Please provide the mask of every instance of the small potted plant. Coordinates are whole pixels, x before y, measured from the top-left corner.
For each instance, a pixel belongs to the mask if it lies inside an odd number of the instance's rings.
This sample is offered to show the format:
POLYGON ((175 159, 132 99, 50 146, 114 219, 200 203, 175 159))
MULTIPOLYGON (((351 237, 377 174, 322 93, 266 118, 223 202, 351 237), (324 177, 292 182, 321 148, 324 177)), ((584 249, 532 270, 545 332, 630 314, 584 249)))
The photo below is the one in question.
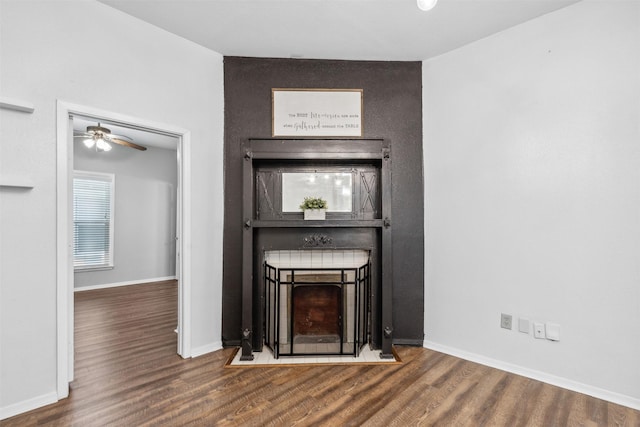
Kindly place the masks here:
POLYGON ((319 197, 305 197, 303 203, 299 206, 304 212, 304 220, 324 220, 326 216, 327 202, 323 199, 319 197))

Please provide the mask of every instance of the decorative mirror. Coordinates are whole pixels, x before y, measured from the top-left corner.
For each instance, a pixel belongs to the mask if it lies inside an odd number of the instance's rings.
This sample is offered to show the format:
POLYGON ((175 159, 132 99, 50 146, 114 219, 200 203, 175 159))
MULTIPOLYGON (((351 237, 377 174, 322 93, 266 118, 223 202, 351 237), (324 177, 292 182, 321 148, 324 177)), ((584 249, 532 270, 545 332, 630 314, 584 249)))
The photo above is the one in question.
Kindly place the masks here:
POLYGON ((301 212, 300 205, 303 201, 305 197, 319 197, 327 201, 328 208, 327 212, 352 212, 353 206, 353 189, 352 174, 345 172, 319 172, 302 172, 282 173, 282 212, 301 212))

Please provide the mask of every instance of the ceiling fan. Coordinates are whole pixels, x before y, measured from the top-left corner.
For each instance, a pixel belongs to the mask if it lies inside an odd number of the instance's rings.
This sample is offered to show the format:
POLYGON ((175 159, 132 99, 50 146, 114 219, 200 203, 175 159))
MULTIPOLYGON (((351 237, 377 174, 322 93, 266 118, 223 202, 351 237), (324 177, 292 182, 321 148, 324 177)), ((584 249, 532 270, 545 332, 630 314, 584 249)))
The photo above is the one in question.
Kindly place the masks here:
POLYGON ((147 150, 147 148, 143 146, 134 143, 131 138, 125 136, 112 134, 109 128, 102 127, 99 122, 97 126, 87 126, 87 132, 75 134, 73 138, 84 138, 83 143, 89 148, 95 147, 96 151, 100 152, 105 151, 110 151, 112 148, 110 143, 113 143, 143 151, 147 150))

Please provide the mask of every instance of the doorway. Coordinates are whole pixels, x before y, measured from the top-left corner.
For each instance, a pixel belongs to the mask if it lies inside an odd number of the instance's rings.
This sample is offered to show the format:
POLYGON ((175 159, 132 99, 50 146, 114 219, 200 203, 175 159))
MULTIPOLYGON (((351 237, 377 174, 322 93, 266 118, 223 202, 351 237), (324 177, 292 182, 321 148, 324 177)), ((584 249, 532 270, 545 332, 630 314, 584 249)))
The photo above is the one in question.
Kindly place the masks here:
POLYGON ((159 282, 175 279, 179 273, 176 268, 178 255, 176 226, 177 216, 177 155, 178 137, 124 127, 108 122, 99 122, 93 119, 74 115, 72 119, 74 130, 73 160, 74 180, 74 288, 75 292, 102 288, 129 285, 144 282, 159 282), (99 147, 96 140, 104 147, 99 147))
POLYGON ((174 126, 79 105, 58 101, 57 116, 57 221, 57 304, 58 312, 57 323, 58 341, 57 388, 58 400, 68 396, 70 383, 74 376, 74 279, 73 254, 72 189, 74 148, 73 139, 73 117, 79 117, 97 122, 103 122, 140 132, 147 132, 171 137, 177 139, 177 175, 176 242, 175 249, 176 257, 175 274, 178 279, 178 302, 177 353, 184 358, 190 357, 190 262, 190 210, 191 190, 189 174, 190 131, 174 126))

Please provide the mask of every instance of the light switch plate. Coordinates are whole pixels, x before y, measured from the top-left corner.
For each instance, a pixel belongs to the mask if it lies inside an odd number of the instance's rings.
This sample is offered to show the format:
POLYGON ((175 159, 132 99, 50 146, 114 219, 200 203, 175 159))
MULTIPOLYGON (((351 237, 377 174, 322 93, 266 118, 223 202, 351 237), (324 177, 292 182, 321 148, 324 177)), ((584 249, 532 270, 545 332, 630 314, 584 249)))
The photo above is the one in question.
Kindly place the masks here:
POLYGON ((560 325, 555 323, 547 322, 545 326, 546 334, 546 338, 553 341, 559 341, 560 335, 560 325))
POLYGON ((530 323, 529 319, 525 318, 520 318, 518 324, 518 331, 524 333, 529 334, 530 328, 530 323))

